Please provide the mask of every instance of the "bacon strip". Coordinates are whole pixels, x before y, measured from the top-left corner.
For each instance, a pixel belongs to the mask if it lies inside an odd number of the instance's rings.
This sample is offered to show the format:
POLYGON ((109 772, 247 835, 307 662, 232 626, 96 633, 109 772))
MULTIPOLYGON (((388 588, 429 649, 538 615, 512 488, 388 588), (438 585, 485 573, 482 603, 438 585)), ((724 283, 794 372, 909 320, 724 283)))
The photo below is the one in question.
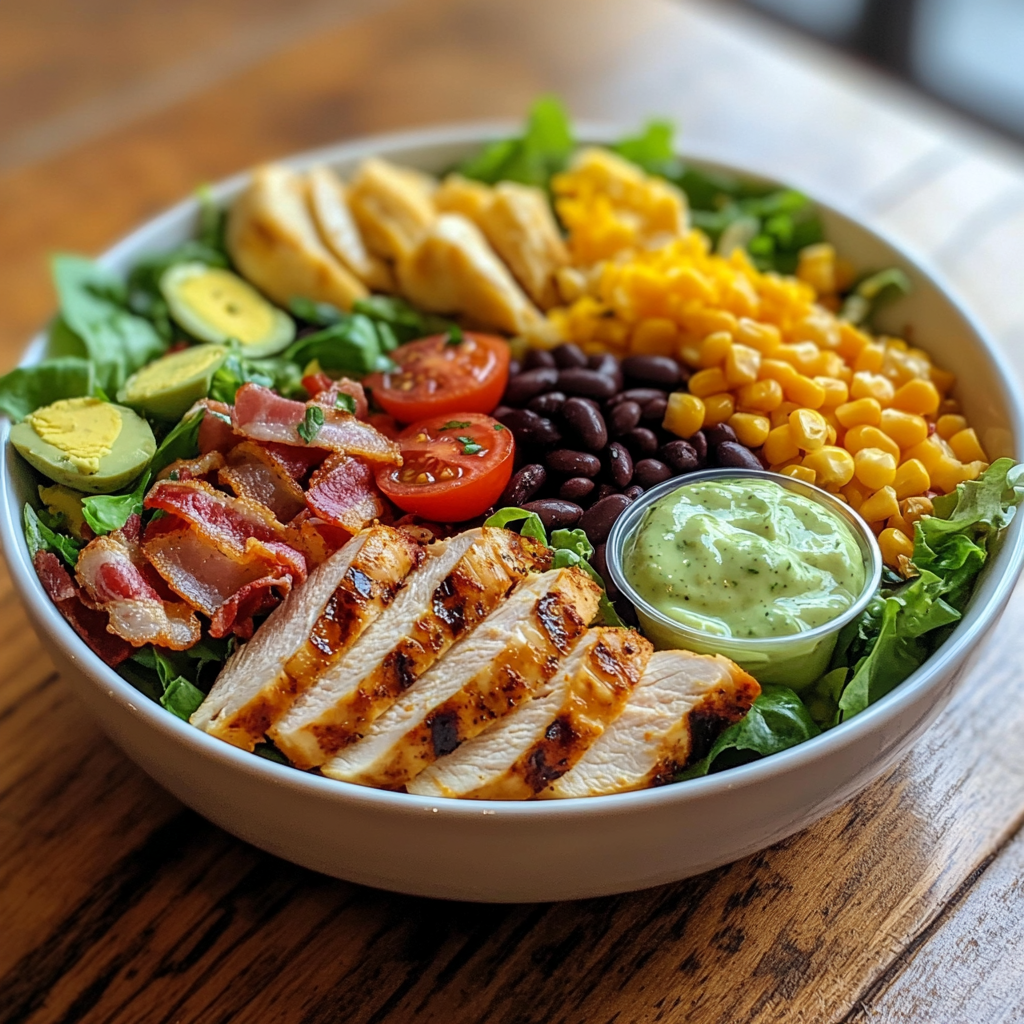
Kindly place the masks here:
POLYGON ((221 483, 231 488, 237 496, 259 502, 268 508, 281 523, 288 523, 305 508, 305 497, 301 488, 273 454, 254 442, 247 441, 236 446, 228 453, 226 466, 219 471, 218 478, 221 483))
POLYGON ((149 643, 175 650, 185 650, 200 640, 200 624, 191 608, 182 601, 164 600, 145 575, 149 568, 138 541, 138 517, 134 516, 126 528, 94 539, 80 553, 76 566, 76 576, 91 604, 107 613, 109 618, 107 629, 136 647, 149 643))
POLYGON ((318 402, 303 403, 283 398, 271 390, 255 384, 244 384, 237 393, 231 421, 235 430, 257 441, 278 443, 298 447, 317 447, 362 457, 374 463, 401 464, 400 447, 371 427, 346 411, 326 407, 318 402), (324 422, 317 432, 314 445, 308 446, 297 431, 311 406, 323 411, 324 422))
POLYGON ((212 450, 194 459, 179 459, 167 465, 157 476, 157 481, 171 478, 173 473, 175 480, 204 479, 222 468, 226 464, 223 456, 218 450, 212 450))
POLYGON ((172 590, 190 605, 211 618, 211 635, 220 637, 232 632, 244 639, 252 635, 253 616, 271 608, 306 577, 306 563, 302 554, 285 544, 275 541, 266 542, 250 537, 241 551, 225 551, 206 533, 172 514, 149 523, 142 546, 152 565, 172 590))
POLYGON ((245 553, 247 541, 253 539, 268 542, 288 543, 288 531, 265 505, 247 498, 227 495, 200 480, 183 481, 160 481, 150 489, 144 500, 146 509, 158 509, 176 516, 194 526, 215 542, 222 552, 228 556, 241 557, 245 553))
POLYGON ((328 409, 337 409, 337 399, 340 394, 345 394, 351 397, 355 403, 354 416, 361 421, 366 421, 368 413, 368 404, 364 389, 360 383, 344 377, 334 381, 322 373, 303 378, 303 385, 309 393, 312 400, 328 409))
POLYGON ((236 435, 232 426, 232 406, 212 399, 202 399, 193 406, 187 415, 190 415, 199 409, 204 409, 204 415, 199 427, 198 442, 200 453, 204 455, 215 450, 223 453, 243 439, 236 435))
POLYGON ((42 585, 50 598, 64 617, 90 649, 108 665, 114 668, 133 654, 133 646, 120 637, 108 631, 109 616, 106 611, 92 608, 85 604, 77 587, 65 567, 53 553, 39 550, 34 557, 33 564, 42 585))
POLYGON ((306 502, 311 512, 321 520, 343 528, 353 534, 385 515, 386 507, 376 486, 372 469, 364 461, 342 454, 334 454, 313 474, 306 496, 306 502))

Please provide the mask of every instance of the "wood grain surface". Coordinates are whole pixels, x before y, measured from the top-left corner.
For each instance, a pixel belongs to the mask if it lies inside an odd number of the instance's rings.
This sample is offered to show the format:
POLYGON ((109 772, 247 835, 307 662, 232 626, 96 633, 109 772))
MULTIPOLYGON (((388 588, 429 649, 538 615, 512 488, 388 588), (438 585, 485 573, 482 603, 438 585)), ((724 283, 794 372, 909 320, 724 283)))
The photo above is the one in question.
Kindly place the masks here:
MULTIPOLYGON (((1024 867, 1024 712, 1018 668, 1024 654, 1024 592, 1018 589, 1001 623, 976 654, 953 703, 908 758, 884 779, 813 829, 751 858, 684 883, 619 897, 566 904, 498 907, 454 904, 387 894, 320 877, 247 847, 183 808, 149 781, 100 734, 54 671, 3 571, 0 587, 0 1022, 303 1022, 722 1022, 1009 1022, 1024 1019, 1021 896, 1024 867)), ((5 368, 52 307, 45 256, 58 248, 95 252, 199 183, 278 154, 372 131, 471 117, 518 116, 539 91, 558 91, 578 115, 633 122, 653 113, 677 118, 687 146, 753 164, 874 219, 945 271, 1024 372, 1024 291, 1018 286, 1024 239, 1024 159, 1019 152, 854 67, 730 9, 641 0, 421 0, 383 4, 216 0, 165 5, 47 0, 0 13, 0 351, 5 368)))

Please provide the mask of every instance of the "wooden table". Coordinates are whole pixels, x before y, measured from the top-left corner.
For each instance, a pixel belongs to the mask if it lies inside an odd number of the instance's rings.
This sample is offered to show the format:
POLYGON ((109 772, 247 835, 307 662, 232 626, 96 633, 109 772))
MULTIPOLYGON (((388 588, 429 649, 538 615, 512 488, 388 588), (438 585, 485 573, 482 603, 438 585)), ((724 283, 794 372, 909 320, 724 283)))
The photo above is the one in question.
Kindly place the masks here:
MULTIPOLYGON (((122 756, 84 715, 38 644, 5 572, 0 579, 0 1022, 423 1022, 838 1021, 1006 1022, 1024 1019, 1024 930, 1020 888, 1024 862, 1024 710, 1018 668, 1024 648, 1024 592, 1019 590, 1001 625, 976 656, 957 698, 901 766, 818 826, 764 853, 690 881, 641 893, 564 905, 464 906, 391 895, 313 875, 242 844, 178 805, 122 756)), ((635 121, 652 112, 678 118, 686 144, 751 163, 864 214, 940 265, 1023 369, 1024 160, 1018 152, 858 69, 732 11, 649 0, 443 0, 347 4, 308 0, 190 0, 134 6, 119 16, 110 0, 37 0, 0 14, 0 267, 4 284, 0 344, 7 365, 53 305, 43 257, 55 248, 94 252, 196 185, 262 159, 369 131, 481 116, 519 116, 539 91, 559 91, 578 115, 635 121)))

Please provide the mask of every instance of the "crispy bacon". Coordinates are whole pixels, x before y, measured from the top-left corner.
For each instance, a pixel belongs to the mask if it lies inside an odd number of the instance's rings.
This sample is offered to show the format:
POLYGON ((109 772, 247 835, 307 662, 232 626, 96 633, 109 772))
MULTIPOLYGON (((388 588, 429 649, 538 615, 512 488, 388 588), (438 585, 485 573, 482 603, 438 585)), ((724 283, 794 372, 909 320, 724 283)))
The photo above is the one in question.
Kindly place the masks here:
POLYGON ((176 480, 205 479, 220 470, 226 464, 223 455, 217 450, 212 450, 194 459, 182 459, 176 460, 165 467, 157 476, 157 480, 168 479, 172 477, 176 480))
POLYGON ((342 454, 334 454, 313 474, 306 496, 306 502, 311 512, 320 519, 353 533, 385 515, 386 506, 375 484, 372 468, 361 460, 342 454))
POLYGON ((302 554, 286 544, 249 537, 240 551, 216 542, 207 532, 172 514, 149 523, 142 546, 152 565, 173 591, 189 604, 211 618, 211 635, 222 636, 232 632, 244 638, 252 635, 252 617, 272 607, 306 576, 306 561, 302 554))
POLYGON ((252 441, 247 441, 235 446, 228 454, 226 466, 219 471, 218 478, 221 483, 231 488, 237 496, 259 502, 268 508, 281 523, 288 523, 306 507, 304 493, 292 475, 288 473, 274 454, 252 441))
POLYGON ((312 400, 328 409, 337 409, 337 399, 340 394, 345 394, 352 398, 355 404, 354 415, 358 420, 366 421, 368 413, 368 403, 361 383, 343 377, 335 382, 321 372, 303 379, 303 385, 309 393, 312 400))
POLYGON ((242 439, 236 435, 232 426, 232 405, 211 399, 203 399, 193 405, 187 416, 200 409, 204 409, 204 415, 199 427, 198 438, 200 453, 204 455, 212 451, 226 452, 242 439))
POLYGON ((34 557, 33 564, 41 583, 54 604, 76 632, 95 654, 111 667, 116 666, 132 655, 134 647, 120 637, 108 631, 109 616, 107 612, 90 607, 83 602, 79 591, 67 570, 52 552, 38 551, 34 557))
POLYGON ((191 608, 185 602, 164 599, 147 578, 149 567, 138 541, 138 516, 133 516, 126 528, 94 539, 80 553, 76 567, 76 576, 92 606, 106 612, 109 618, 107 629, 136 647, 151 643, 176 650, 185 650, 200 640, 200 624, 191 608))
POLYGON ((265 505, 247 498, 227 495, 200 480, 183 481, 160 481, 150 489, 144 500, 146 509, 158 509, 178 517, 204 533, 227 555, 237 557, 244 554, 249 539, 287 543, 288 531, 265 505))
POLYGON ((266 442, 261 445, 300 485, 312 469, 321 464, 329 453, 324 449, 294 446, 270 442, 266 442))
POLYGON ((267 388, 251 383, 242 386, 237 393, 231 420, 235 430, 259 442, 275 442, 296 447, 309 447, 297 431, 305 419, 308 408, 315 407, 323 413, 324 421, 316 433, 312 447, 325 448, 331 451, 359 456, 375 463, 401 464, 399 446, 346 411, 328 408, 317 402, 302 403, 284 398, 267 388))

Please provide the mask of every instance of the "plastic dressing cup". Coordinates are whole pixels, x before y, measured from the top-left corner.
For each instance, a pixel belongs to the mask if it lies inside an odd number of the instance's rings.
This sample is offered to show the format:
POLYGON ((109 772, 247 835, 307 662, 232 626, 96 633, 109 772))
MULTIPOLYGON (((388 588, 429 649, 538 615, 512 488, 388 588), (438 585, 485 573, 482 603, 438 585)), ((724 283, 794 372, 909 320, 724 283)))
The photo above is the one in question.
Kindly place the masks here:
POLYGON ((844 503, 820 488, 784 475, 763 471, 736 469, 713 469, 695 472, 668 480, 641 495, 617 519, 606 542, 606 567, 614 585, 634 606, 643 632, 658 649, 680 649, 727 656, 762 683, 780 684, 799 690, 810 685, 826 671, 841 629, 860 615, 878 590, 882 569, 882 556, 875 538, 865 521, 844 503), (673 619, 655 608, 637 591, 624 571, 625 557, 649 508, 661 498, 689 485, 707 481, 740 481, 748 479, 766 480, 828 508, 850 530, 864 559, 865 581, 858 599, 837 617, 803 632, 772 637, 731 637, 706 632, 673 619))

